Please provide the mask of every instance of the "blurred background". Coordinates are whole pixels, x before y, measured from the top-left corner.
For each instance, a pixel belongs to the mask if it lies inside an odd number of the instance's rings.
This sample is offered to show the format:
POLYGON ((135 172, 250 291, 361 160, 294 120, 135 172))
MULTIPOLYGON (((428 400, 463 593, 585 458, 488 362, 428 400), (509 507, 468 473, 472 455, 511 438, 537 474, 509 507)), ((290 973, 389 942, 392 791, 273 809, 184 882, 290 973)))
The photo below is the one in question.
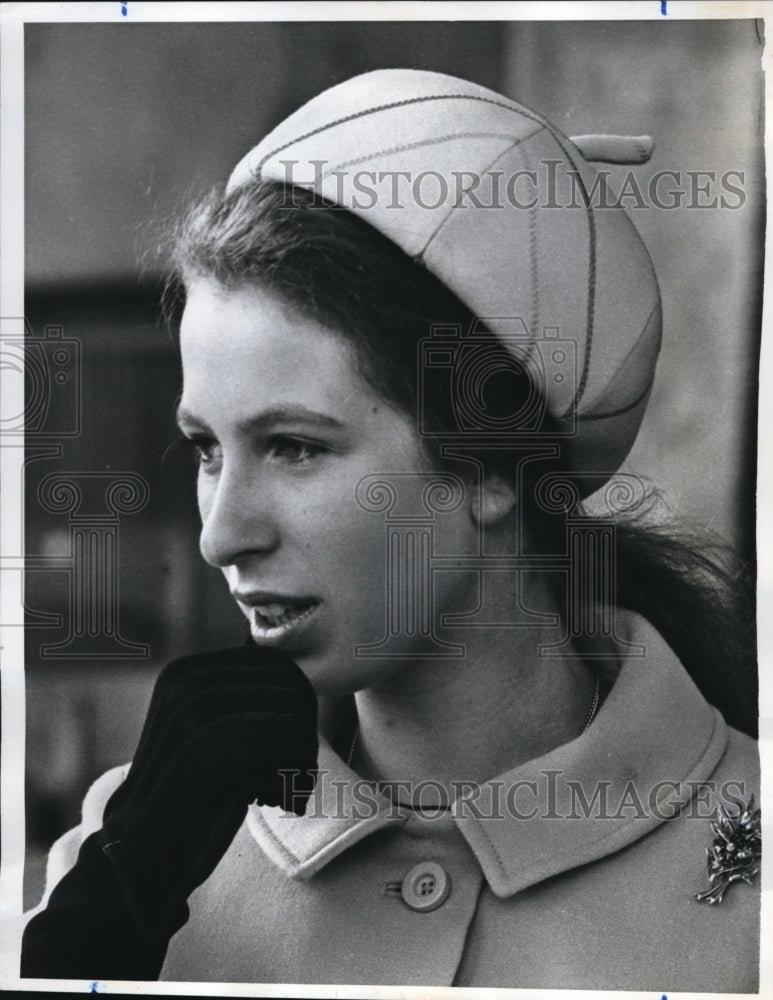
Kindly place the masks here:
MULTIPOLYGON (((55 838, 78 821, 81 797, 101 771, 130 759, 157 671, 169 657, 240 642, 244 631, 220 578, 198 556, 193 471, 178 452, 173 417, 180 376, 173 338, 160 317, 158 276, 143 255, 154 239, 151 223, 170 215, 189 194, 224 180, 237 160, 282 118, 320 90, 368 69, 400 66, 448 72, 505 93, 545 115, 568 135, 602 132, 653 135, 656 148, 651 163, 635 168, 643 189, 659 170, 741 172, 743 197, 728 199, 734 207, 630 208, 656 265, 664 301, 665 335, 654 395, 627 467, 661 487, 668 510, 723 535, 748 561, 754 558, 756 408, 764 221, 761 28, 754 20, 682 21, 651 22, 454 23, 28 24, 25 29, 26 87, 26 314, 47 397, 36 435, 29 436, 26 458, 26 553, 33 559, 27 577, 27 906, 40 898, 45 852, 55 838), (94 574, 103 574, 106 597, 93 621, 82 618, 94 574)), ((29 370, 28 402, 39 388, 29 370)), ((711 204, 712 193, 684 201, 711 204)))

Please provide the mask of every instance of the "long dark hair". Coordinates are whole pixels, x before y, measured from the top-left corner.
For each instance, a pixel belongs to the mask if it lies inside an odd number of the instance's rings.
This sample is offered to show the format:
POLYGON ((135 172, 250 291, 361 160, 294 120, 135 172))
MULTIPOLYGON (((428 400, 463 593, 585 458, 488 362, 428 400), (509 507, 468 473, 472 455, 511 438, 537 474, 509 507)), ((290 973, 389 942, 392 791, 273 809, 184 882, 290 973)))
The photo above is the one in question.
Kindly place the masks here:
MULTIPOLYGON (((217 189, 195 203, 174 226, 168 243, 171 265, 165 300, 168 316, 180 307, 186 283, 199 276, 212 279, 225 288, 254 283, 278 294, 307 315, 351 340, 364 378, 389 403, 411 415, 419 415, 418 344, 434 325, 468 329, 476 320, 467 307, 434 276, 366 222, 304 190, 258 181, 229 193, 217 189)), ((752 570, 741 565, 726 546, 702 533, 651 523, 656 497, 653 491, 639 506, 636 519, 616 520, 616 604, 646 617, 673 649, 709 702, 720 709, 730 724, 755 736, 757 728, 756 652, 752 570)), ((526 364, 519 365, 491 334, 487 352, 499 375, 487 380, 485 405, 491 414, 509 413, 534 398, 535 388, 526 364)), ((520 480, 520 499, 534 544, 547 553, 559 552, 566 544, 566 513, 577 513, 577 507, 556 514, 535 501, 536 477, 551 470, 542 460, 528 465, 529 477, 520 480)), ((422 419, 428 426, 445 428, 458 419, 447 389, 421 395, 422 419)), ((501 475, 512 476, 514 451, 491 449, 485 463, 501 475)), ((541 409, 538 439, 541 445, 554 439, 550 416, 541 409)), ((442 463, 443 447, 430 437, 426 443, 442 463)))

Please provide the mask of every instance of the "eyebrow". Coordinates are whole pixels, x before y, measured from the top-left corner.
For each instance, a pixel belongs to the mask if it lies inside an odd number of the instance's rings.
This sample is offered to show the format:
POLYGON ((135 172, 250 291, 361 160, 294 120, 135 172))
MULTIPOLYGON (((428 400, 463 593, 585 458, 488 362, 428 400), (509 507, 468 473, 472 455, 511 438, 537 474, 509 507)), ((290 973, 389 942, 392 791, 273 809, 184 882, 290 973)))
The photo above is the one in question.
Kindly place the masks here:
MULTIPOLYGON (((243 432, 253 432, 278 423, 299 422, 313 423, 318 426, 334 429, 340 429, 345 426, 342 422, 330 416, 299 405, 278 405, 247 418, 237 424, 238 429, 243 432)), ((204 427, 207 426, 190 411, 182 405, 177 408, 176 419, 178 426, 194 423, 204 427)))

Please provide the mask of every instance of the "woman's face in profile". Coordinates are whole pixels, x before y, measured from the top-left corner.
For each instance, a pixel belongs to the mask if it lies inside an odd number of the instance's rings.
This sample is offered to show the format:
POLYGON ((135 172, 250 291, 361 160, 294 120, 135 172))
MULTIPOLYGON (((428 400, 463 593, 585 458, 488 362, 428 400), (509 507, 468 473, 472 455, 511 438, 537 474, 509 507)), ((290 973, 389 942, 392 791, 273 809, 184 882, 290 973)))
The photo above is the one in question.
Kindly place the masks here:
MULTIPOLYGON (((364 510, 354 497, 357 484, 368 474, 428 470, 429 463, 410 417, 391 408, 360 375, 350 343, 274 295, 253 285, 227 289, 202 278, 190 286, 181 327, 183 391, 179 412, 180 429, 194 442, 199 456, 198 499, 202 522, 200 548, 205 560, 221 569, 258 645, 280 646, 299 663, 321 694, 343 693, 365 687, 396 669, 384 660, 355 658, 354 646, 379 642, 385 635, 385 515, 364 510)), ((465 504, 444 519, 444 538, 460 552, 474 551, 478 533, 465 504)), ((435 611, 458 607, 467 578, 443 572, 435 611)), ((421 638, 416 637, 405 653, 421 653, 421 638)))

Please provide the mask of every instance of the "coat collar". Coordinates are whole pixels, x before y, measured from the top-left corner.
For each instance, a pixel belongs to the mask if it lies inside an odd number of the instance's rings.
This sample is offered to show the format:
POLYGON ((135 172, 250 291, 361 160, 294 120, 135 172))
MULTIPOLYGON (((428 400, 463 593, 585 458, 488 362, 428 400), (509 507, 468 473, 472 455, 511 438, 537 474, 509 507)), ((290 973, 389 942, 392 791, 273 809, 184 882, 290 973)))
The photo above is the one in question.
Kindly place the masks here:
POLYGON ((438 836, 461 834, 472 850, 493 893, 504 898, 546 878, 613 853, 637 840, 668 819, 695 794, 695 783, 708 779, 725 749, 728 732, 720 714, 707 704, 667 644, 647 622, 635 615, 619 613, 618 631, 635 651, 638 646, 644 655, 621 654, 616 680, 591 727, 579 737, 541 757, 498 776, 459 797, 449 816, 429 823, 404 810, 358 778, 324 741, 320 741, 319 779, 305 816, 300 818, 274 808, 251 806, 248 815, 248 828, 267 856, 291 879, 308 879, 354 844, 377 831, 393 825, 424 823, 438 836))

